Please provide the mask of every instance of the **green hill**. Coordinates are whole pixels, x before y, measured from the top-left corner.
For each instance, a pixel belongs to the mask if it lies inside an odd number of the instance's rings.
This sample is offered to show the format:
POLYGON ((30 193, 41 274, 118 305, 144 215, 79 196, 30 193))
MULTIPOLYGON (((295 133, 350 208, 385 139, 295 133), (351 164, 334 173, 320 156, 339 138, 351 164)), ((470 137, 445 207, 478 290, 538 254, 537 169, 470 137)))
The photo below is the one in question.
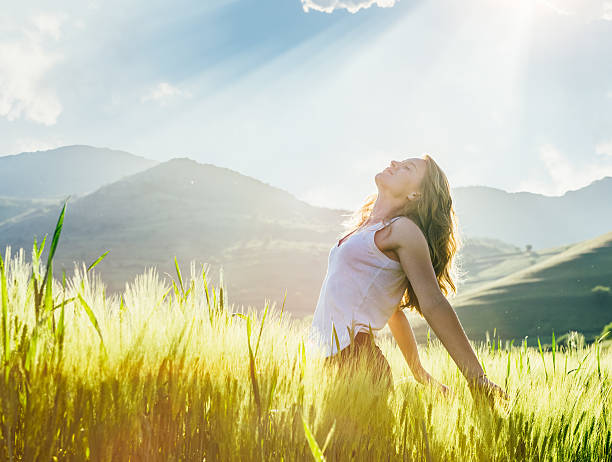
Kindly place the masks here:
POLYGON ((458 281, 458 290, 460 294, 471 292, 486 284, 530 267, 568 249, 571 245, 549 248, 540 250, 522 249, 498 240, 486 238, 468 238, 462 247, 458 255, 460 270, 460 277, 458 281))
POLYGON ((549 342, 552 330, 559 335, 571 330, 579 330, 590 340, 601 332, 603 326, 612 320, 612 297, 605 291, 592 291, 595 286, 612 287, 612 232, 571 246, 553 256, 531 266, 462 294, 451 301, 469 337, 475 340, 484 339, 487 330, 492 334, 494 327, 502 339, 521 339, 527 335, 529 344, 537 343, 538 336, 549 342))

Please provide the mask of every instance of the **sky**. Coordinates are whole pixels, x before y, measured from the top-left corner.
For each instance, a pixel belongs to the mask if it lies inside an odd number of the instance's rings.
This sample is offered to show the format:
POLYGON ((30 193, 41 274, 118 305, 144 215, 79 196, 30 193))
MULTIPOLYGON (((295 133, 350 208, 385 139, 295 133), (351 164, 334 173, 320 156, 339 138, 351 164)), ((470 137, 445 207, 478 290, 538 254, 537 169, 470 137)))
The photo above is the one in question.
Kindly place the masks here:
POLYGON ((512 191, 529 191, 556 196, 612 174, 612 0, 204 0, 133 0, 60 0, 19 2, 0 16, 0 156, 82 143, 122 150, 161 161, 181 156, 232 169, 285 190, 314 205, 354 209, 375 189, 374 176, 392 161, 430 154, 446 172, 452 186, 485 185, 512 191))

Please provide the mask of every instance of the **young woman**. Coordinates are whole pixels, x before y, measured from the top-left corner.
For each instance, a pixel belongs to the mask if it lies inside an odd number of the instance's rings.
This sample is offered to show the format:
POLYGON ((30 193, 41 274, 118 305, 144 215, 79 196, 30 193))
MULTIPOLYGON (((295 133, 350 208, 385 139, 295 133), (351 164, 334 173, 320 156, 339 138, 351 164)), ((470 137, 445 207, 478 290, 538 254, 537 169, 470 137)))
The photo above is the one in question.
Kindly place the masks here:
POLYGON ((433 379, 424 369, 419 359, 414 333, 402 309, 408 306, 423 316, 447 350, 467 380, 472 390, 481 390, 490 396, 494 393, 505 396, 501 388, 487 378, 454 311, 444 295, 456 290, 452 277, 452 264, 457 248, 456 223, 448 181, 444 173, 430 156, 410 158, 400 162, 394 161, 374 178, 378 192, 369 197, 353 217, 352 230, 330 249, 327 269, 309 333, 309 339, 321 348, 328 363, 352 364, 364 353, 372 364, 372 371, 392 382, 391 368, 374 341, 372 332, 379 330, 387 323, 416 381, 437 386, 446 392, 447 388, 433 379))

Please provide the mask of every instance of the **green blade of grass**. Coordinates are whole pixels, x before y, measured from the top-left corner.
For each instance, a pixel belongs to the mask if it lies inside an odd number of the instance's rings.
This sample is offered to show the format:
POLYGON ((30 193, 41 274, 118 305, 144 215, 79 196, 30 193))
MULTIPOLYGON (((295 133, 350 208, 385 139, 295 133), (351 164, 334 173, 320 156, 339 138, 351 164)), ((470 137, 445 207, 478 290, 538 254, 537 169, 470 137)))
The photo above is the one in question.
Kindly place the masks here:
POLYGON ((551 345, 552 351, 553 371, 553 375, 556 370, 556 344, 554 331, 552 331, 552 347, 551 345))
POLYGON ((52 310, 55 311, 56 309, 61 308, 63 309, 65 306, 66 305, 74 301, 78 297, 71 297, 71 298, 63 300, 62 302, 54 306, 53 306, 52 310))
POLYGON ((91 308, 83 298, 81 294, 78 294, 78 299, 79 297, 80 302, 88 316, 98 335, 101 341, 103 348, 106 354, 106 349, 101 331, 97 320, 91 308))
POLYGON ((177 260, 176 256, 175 255, 174 261, 178 279, 182 295, 184 296, 184 288, 183 281, 179 266, 177 260))
POLYGON ((33 250, 32 254, 33 258, 33 263, 36 263, 36 267, 39 261, 45 246, 47 236, 45 234, 39 248, 38 246, 36 237, 34 237, 33 250))
POLYGON ((336 331, 334 323, 332 321, 332 333, 333 339, 331 340, 335 341, 336 347, 338 353, 340 350, 340 348, 338 336, 336 331))
POLYGON ((323 453, 312 433, 309 428, 306 421, 302 415, 302 419, 305 435, 312 453, 314 460, 318 462, 325 461, 323 453))
MULTIPOLYGON (((47 317, 47 321, 48 327, 50 331, 55 332, 55 319, 53 313, 53 297, 52 286, 53 278, 47 278, 44 292, 44 296, 43 309, 44 313, 48 313, 47 317)), ((49 273, 52 274, 52 261, 48 269, 49 273)))
POLYGON ((611 331, 606 331, 605 333, 598 338, 597 337, 596 344, 596 355, 597 365, 598 377, 601 378, 601 372, 600 351, 600 342, 606 337, 607 337, 610 332, 611 331))
POLYGON ((174 290, 175 298, 178 302, 181 299, 179 289, 174 280, 172 280, 172 287, 174 290))
POLYGON ((25 367, 26 371, 31 371, 32 366, 36 357, 38 341, 38 329, 34 328, 31 334, 25 359, 25 367))
POLYGON ((285 289, 284 297, 281 309, 280 316, 281 321, 283 316, 284 310, 284 309, 287 293, 287 289, 285 289))
POLYGON ((372 342, 374 342, 374 335, 372 330, 371 325, 372 324, 368 323, 368 334, 372 342))
POLYGON ((64 293, 64 297, 63 301, 61 305, 61 309, 57 328, 56 333, 56 338, 59 348, 59 356, 60 362, 62 357, 65 326, 64 316, 66 300, 65 299, 65 292, 66 282, 65 271, 63 271, 62 284, 64 293))
POLYGON ((2 315, 2 332, 3 352, 4 360, 8 363, 9 356, 10 340, 9 333, 8 310, 8 295, 6 275, 4 262, 0 254, 0 291, 2 315))
POLYGON ((220 270, 219 289, 219 309, 222 310, 224 309, 224 298, 223 277, 223 269, 221 266, 220 270))
POLYGON ((302 363, 305 367, 306 363, 306 350, 305 345, 303 339, 301 342, 301 355, 302 363))
POLYGON ((336 420, 334 420, 334 422, 326 438, 325 442, 321 451, 323 452, 324 454, 327 447, 330 442, 336 427, 336 420))
POLYGON ((101 262, 106 256, 109 252, 110 251, 107 251, 104 253, 99 257, 91 264, 89 266, 87 269, 87 273, 88 272, 91 270, 101 262))
POLYGON ((208 288, 208 285, 206 277, 206 273, 204 269, 204 266, 202 264, 202 276, 207 306, 208 307, 209 319, 211 326, 213 325, 213 313, 210 306, 210 300, 208 288))
POLYGON ((259 413, 261 416, 261 403, 258 384, 256 377, 256 370, 255 359, 251 345, 250 341, 251 335, 251 320, 250 316, 246 318, 247 322, 247 335, 248 339, 249 361, 249 368, 250 378, 252 386, 255 402, 259 413))
POLYGON ((47 267, 45 275, 42 286, 44 286, 49 276, 49 270, 56 251, 61 233, 63 226, 65 211, 67 204, 67 199, 63 206, 55 228, 53 237, 47 261, 47 267))
POLYGON ((512 346, 514 342, 514 338, 510 343, 510 347, 507 354, 508 354, 507 366, 505 382, 505 390, 507 393, 508 389, 508 382, 510 377, 511 367, 511 362, 512 346))
POLYGON ((255 352, 255 356, 256 358, 257 354, 263 329, 263 327, 267 314, 269 306, 269 302, 266 302, 264 313, 261 324, 256 346, 255 352))
MULTIPOLYGON (((45 311, 52 311, 53 307, 53 303, 52 284, 53 278, 48 278, 46 282, 45 289, 44 298, 44 302, 43 306, 45 311)), ((49 271, 52 275, 52 261, 49 267, 49 271)))
POLYGON ((545 372, 546 380, 548 383, 548 376, 546 367, 545 362, 542 346, 540 340, 538 336, 537 341, 538 339, 538 345, 540 354, 543 364, 545 372))

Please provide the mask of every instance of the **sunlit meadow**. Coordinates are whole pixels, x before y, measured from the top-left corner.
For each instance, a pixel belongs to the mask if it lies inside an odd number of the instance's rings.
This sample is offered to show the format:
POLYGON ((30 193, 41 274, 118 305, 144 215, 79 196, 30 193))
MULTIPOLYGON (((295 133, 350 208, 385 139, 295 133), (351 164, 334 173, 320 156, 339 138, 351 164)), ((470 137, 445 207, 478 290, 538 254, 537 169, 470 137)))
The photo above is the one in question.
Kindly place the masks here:
POLYGON ((149 270, 126 285, 123 294, 108 296, 92 262, 66 277, 46 275, 60 238, 62 215, 53 239, 46 242, 51 254, 46 264, 41 263, 42 245, 36 243, 29 259, 23 249, 13 253, 7 247, 1 266, 2 320, 2 351, 0 460, 154 461, 181 460, 412 460, 425 461, 612 460, 612 414, 606 404, 610 402, 612 355, 604 343, 559 347, 551 337, 538 349, 512 344, 496 338, 475 347, 488 375, 507 390, 511 401, 491 407, 475 402, 455 364, 437 341, 430 341, 419 350, 425 367, 439 380, 449 385, 453 392, 448 398, 413 381, 400 350, 390 338, 382 337, 377 341, 392 367, 395 383, 392 393, 368 379, 364 363, 349 382, 305 347, 307 323, 291 318, 284 305, 236 311, 229 303, 222 282, 214 288, 205 267, 194 264, 183 275, 178 265, 172 280, 149 270))

